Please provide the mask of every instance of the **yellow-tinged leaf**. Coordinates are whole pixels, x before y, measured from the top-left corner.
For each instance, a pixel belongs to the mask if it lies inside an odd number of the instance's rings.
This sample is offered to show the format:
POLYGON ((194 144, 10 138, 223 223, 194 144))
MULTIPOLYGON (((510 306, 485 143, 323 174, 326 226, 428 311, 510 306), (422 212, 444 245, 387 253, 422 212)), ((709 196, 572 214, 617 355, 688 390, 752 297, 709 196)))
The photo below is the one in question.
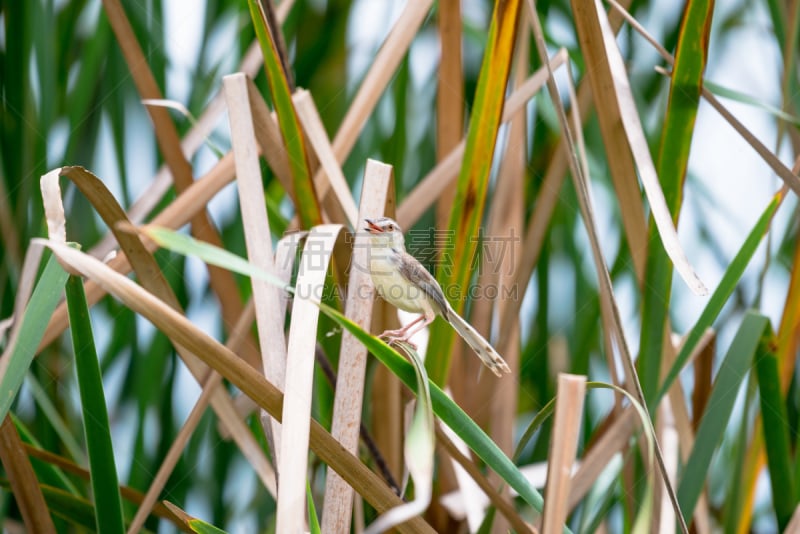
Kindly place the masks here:
MULTIPOLYGON (((516 35, 517 22, 521 0, 501 0, 496 3, 493 15, 470 122, 465 153, 449 223, 449 233, 455 241, 452 255, 444 256, 437 277, 446 293, 452 296, 453 292, 447 288, 458 288, 458 299, 450 303, 459 315, 464 310, 466 289, 469 285, 472 272, 471 267, 478 245, 477 240, 485 206, 493 156, 505 100, 506 87, 516 35)), ((432 382, 443 385, 447 380, 453 336, 452 329, 442 323, 437 323, 432 332, 430 351, 437 356, 426 361, 432 382)))

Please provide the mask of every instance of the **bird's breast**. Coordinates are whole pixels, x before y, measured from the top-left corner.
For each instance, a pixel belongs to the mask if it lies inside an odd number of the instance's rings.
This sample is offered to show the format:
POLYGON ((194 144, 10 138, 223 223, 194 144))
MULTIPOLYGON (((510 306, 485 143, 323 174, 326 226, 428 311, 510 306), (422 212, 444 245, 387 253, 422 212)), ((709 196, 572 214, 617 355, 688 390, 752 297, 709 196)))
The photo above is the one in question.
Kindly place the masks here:
POLYGON ((377 292, 386 301, 402 310, 414 313, 424 313, 426 309, 430 307, 427 302, 427 296, 421 289, 404 278, 400 273, 392 256, 380 254, 370 258, 370 273, 377 292))

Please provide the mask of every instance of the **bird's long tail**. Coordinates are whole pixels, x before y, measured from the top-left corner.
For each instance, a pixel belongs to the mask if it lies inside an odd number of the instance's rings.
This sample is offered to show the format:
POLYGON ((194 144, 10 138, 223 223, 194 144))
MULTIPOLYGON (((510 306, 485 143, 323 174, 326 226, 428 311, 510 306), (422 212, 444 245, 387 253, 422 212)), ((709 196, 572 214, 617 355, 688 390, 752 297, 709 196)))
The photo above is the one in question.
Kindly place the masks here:
POLYGON ((505 373, 511 373, 510 369, 504 360, 486 339, 485 339, 465 320, 449 308, 447 320, 464 340, 473 350, 482 361, 496 376, 500 377, 505 373))

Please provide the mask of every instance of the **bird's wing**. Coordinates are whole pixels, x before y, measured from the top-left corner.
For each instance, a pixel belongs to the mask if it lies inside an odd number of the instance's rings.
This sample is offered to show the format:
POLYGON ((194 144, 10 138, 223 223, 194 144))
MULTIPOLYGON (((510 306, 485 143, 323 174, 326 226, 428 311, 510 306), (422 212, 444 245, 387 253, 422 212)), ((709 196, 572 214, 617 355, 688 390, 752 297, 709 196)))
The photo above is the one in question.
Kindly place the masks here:
POLYGON ((447 320, 449 307, 439 283, 435 279, 419 261, 408 253, 402 252, 397 259, 397 268, 402 277, 414 285, 419 287, 427 296, 437 304, 440 314, 447 320))

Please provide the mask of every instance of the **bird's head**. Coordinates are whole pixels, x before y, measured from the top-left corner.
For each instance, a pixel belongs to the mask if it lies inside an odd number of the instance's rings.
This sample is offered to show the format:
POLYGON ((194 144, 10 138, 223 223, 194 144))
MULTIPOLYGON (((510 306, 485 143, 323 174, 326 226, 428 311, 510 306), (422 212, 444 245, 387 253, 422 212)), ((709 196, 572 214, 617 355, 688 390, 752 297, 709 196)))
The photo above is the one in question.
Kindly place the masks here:
POLYGON ((404 249, 404 238, 403 233, 397 222, 387 217, 373 218, 364 218, 366 225, 364 229, 371 234, 371 241, 373 245, 378 245, 398 249, 404 249))

